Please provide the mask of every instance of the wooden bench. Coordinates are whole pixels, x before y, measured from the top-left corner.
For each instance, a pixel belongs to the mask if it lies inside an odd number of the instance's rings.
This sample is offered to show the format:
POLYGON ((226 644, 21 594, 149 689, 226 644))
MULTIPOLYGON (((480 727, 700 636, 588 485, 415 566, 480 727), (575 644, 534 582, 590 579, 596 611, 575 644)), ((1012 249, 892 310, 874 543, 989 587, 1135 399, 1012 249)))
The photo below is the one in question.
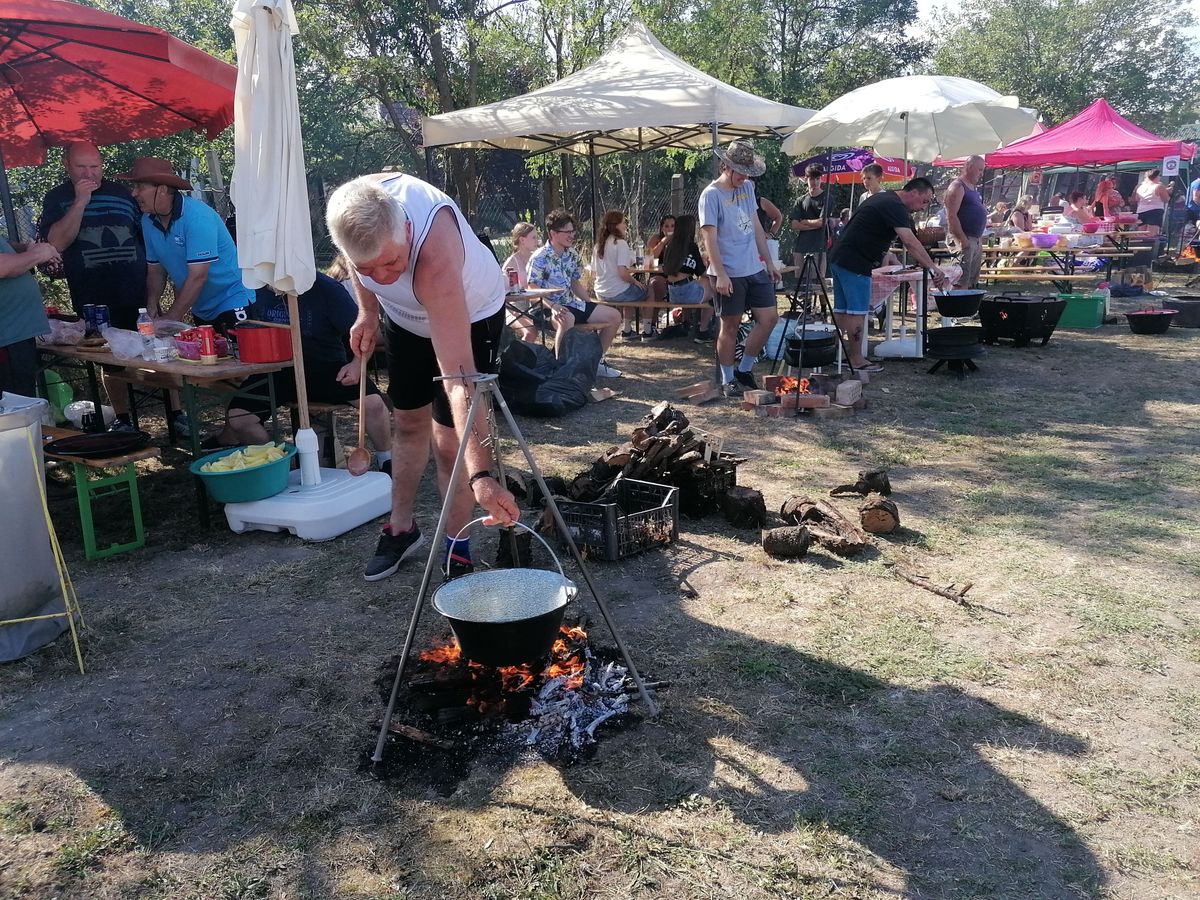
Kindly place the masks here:
MULTIPOLYGON (((90 561, 144 547, 145 537, 136 477, 136 462, 157 457, 161 454, 157 447, 147 447, 129 453, 99 458, 85 458, 45 452, 46 458, 72 464, 76 489, 86 558, 90 561), (123 543, 115 542, 103 549, 98 548, 95 534, 92 502, 95 498, 126 493, 129 498, 134 529, 134 539, 123 543), (120 469, 120 475, 105 475, 102 470, 111 468, 120 469)), ((56 439, 83 434, 77 430, 45 426, 42 430, 44 435, 56 439)))

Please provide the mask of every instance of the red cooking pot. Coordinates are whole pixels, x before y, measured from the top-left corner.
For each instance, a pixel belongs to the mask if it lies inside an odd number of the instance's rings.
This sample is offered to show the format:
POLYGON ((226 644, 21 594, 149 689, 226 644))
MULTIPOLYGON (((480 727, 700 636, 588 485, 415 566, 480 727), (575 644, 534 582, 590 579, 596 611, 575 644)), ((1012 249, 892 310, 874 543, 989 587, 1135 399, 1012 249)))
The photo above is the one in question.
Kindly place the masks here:
POLYGON ((240 361, 244 363, 270 363, 287 361, 293 358, 290 329, 256 324, 243 324, 232 330, 238 345, 240 361))

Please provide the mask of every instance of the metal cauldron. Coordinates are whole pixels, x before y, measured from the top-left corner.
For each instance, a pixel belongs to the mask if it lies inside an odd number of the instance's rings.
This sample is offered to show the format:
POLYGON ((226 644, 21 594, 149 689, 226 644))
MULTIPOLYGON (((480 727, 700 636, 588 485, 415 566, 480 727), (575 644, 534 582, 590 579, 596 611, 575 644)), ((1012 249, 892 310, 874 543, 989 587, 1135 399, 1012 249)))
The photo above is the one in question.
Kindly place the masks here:
MULTIPOLYGON (((432 601, 434 608, 448 620, 464 657, 484 665, 499 667, 539 662, 549 652, 559 633, 568 603, 578 595, 577 586, 565 576, 560 561, 542 537, 520 521, 513 524, 527 530, 545 546, 558 567, 558 571, 525 568, 497 569, 465 575, 444 583, 435 590, 432 601)), ((459 538, 473 524, 483 519, 475 519, 460 531, 459 538)))

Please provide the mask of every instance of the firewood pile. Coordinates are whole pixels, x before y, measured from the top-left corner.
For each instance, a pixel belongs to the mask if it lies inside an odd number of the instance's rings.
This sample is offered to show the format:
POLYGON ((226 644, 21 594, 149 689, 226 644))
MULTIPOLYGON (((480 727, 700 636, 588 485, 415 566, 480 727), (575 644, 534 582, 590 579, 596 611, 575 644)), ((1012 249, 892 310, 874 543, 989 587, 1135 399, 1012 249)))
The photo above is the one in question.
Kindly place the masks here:
POLYGON ((719 508, 721 497, 736 481, 736 467, 747 460, 720 452, 713 439, 692 427, 686 414, 665 401, 653 408, 634 428, 629 441, 609 448, 586 470, 578 474, 565 484, 565 497, 591 503, 609 494, 618 478, 628 478, 680 487, 681 507, 685 513, 696 515, 719 508))

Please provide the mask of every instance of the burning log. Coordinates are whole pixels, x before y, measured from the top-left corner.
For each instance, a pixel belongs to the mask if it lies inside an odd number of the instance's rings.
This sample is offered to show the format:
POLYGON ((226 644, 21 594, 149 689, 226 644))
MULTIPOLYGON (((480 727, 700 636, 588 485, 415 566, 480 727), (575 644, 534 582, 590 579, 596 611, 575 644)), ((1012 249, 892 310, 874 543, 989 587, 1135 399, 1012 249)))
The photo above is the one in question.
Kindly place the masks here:
POLYGON ((878 494, 871 494, 859 509, 861 525, 865 531, 876 534, 887 534, 896 530, 900 524, 900 519, 897 506, 895 502, 878 494))
POLYGON ((838 496, 846 494, 858 494, 864 496, 875 493, 886 496, 892 493, 887 471, 883 469, 859 472, 858 480, 853 484, 846 484, 836 487, 830 491, 830 496, 838 496))
POLYGON ((761 492, 750 488, 734 486, 727 491, 721 502, 722 511, 727 521, 736 527, 748 528, 761 527, 766 521, 765 501, 761 492))
POLYGON ((806 526, 800 525, 776 528, 764 531, 762 535, 762 545, 765 552, 770 556, 778 558, 795 559, 804 557, 807 553, 811 540, 811 536, 806 526))
POLYGON ((868 536, 838 510, 826 501, 795 496, 785 501, 780 510, 781 517, 790 525, 806 525, 812 539, 822 546, 840 556, 852 556, 862 552, 870 542, 868 536))

